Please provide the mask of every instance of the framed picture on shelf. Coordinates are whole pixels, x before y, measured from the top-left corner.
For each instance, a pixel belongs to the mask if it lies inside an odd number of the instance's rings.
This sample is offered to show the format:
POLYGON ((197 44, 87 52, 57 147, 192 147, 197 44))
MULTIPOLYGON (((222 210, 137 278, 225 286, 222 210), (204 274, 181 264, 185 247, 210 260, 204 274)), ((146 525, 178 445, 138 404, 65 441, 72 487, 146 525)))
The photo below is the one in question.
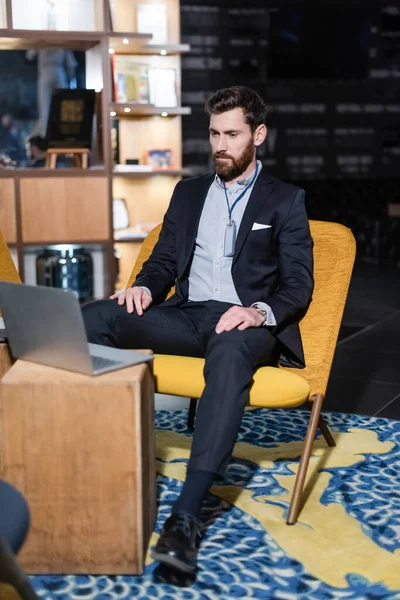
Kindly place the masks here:
POLYGON ((163 107, 170 108, 178 106, 178 100, 176 74, 176 70, 172 68, 149 68, 148 71, 149 99, 150 103, 157 107, 163 107))
POLYGON ((53 92, 47 128, 47 140, 49 148, 60 148, 64 147, 77 148, 91 148, 94 115, 96 96, 95 90, 83 89, 58 89, 53 92))
POLYGON ((173 168, 173 153, 172 149, 168 148, 160 149, 154 149, 152 148, 147 150, 145 160, 146 164, 151 166, 155 170, 159 169, 160 170, 173 168))
POLYGON ((140 33, 151 34, 152 38, 149 44, 166 44, 168 41, 167 18, 167 6, 164 4, 137 4, 137 32, 140 33))

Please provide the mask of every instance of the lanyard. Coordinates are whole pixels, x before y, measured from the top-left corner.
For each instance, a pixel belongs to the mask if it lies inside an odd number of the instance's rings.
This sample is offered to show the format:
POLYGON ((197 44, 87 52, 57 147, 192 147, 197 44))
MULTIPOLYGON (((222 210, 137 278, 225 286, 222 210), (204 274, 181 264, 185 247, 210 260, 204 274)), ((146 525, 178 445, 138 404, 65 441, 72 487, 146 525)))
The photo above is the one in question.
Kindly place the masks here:
POLYGON ((229 203, 227 189, 225 183, 225 181, 223 181, 223 186, 224 188, 226 201, 228 209, 229 219, 228 226, 232 226, 232 212, 234 208, 237 204, 243 197, 246 193, 249 188, 253 185, 256 179, 258 174, 259 164, 257 163, 256 167, 255 174, 252 180, 245 188, 242 192, 237 198, 234 202, 230 208, 229 203))

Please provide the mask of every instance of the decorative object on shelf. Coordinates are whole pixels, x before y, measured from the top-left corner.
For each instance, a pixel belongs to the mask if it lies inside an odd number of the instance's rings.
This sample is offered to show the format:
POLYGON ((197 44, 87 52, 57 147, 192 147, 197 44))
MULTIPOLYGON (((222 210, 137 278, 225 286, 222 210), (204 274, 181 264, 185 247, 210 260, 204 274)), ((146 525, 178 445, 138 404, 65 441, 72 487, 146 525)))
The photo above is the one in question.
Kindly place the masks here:
POLYGON ((125 164, 128 165, 139 165, 139 159, 129 158, 125 160, 125 164))
POLYGON ((149 165, 154 169, 166 169, 173 168, 173 153, 172 149, 169 148, 165 149, 148 149, 146 153, 145 162, 149 165))
POLYGON ((47 24, 47 29, 51 31, 53 31, 57 30, 57 13, 55 4, 55 0, 47 0, 47 20, 46 18, 47 24))
POLYGON ((176 74, 176 70, 172 68, 148 68, 148 74, 149 96, 150 103, 157 107, 178 107, 178 100, 176 74))
POLYGON ((149 87, 147 73, 150 65, 136 62, 133 57, 127 56, 117 56, 113 55, 112 59, 113 75, 114 91, 115 101, 123 103, 128 102, 149 103, 149 87))
POLYGON ((149 45, 154 44, 162 44, 168 42, 167 11, 167 6, 164 4, 137 4, 137 32, 150 34, 152 35, 152 39, 149 45))
POLYGON ((108 19, 109 23, 110 31, 114 31, 114 27, 116 22, 116 0, 108 0, 107 5, 108 19))
POLYGON ((112 161, 114 165, 118 164, 120 160, 120 156, 119 135, 119 119, 113 119, 111 125, 111 137, 112 157, 112 161))
POLYGON ((121 198, 113 198, 113 226, 115 230, 124 229, 128 228, 130 224, 128 211, 126 205, 125 200, 121 198))
POLYGON ((95 101, 95 90, 81 89, 69 90, 71 89, 61 89, 54 92, 52 98, 49 119, 47 129, 47 139, 49 148, 85 148, 89 149, 91 147, 95 101))
POLYGON ((138 172, 143 173, 152 171, 152 167, 148 165, 136 164, 116 164, 114 167, 113 171, 116 173, 131 173, 138 172))
POLYGON ((93 262, 91 254, 87 249, 76 245, 56 245, 45 248, 36 258, 36 266, 37 284, 46 286, 59 288, 74 291, 80 302, 83 302, 93 298, 93 262))

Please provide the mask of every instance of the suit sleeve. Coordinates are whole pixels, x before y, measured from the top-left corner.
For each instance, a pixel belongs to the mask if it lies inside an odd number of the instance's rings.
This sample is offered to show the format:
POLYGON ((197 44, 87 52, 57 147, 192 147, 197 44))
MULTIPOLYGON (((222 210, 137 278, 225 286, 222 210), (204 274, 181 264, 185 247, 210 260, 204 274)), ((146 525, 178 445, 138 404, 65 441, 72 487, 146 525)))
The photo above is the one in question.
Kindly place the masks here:
POLYGON ((132 286, 139 286, 149 288, 153 299, 165 295, 174 284, 177 276, 176 259, 176 222, 178 189, 181 181, 176 186, 166 213, 165 214, 159 238, 149 258, 143 265, 132 286))
POLYGON ((272 295, 267 298, 267 302, 271 309, 276 321, 276 329, 280 330, 289 323, 300 320, 304 314, 311 300, 314 285, 313 276, 313 241, 311 237, 305 206, 305 195, 304 190, 298 190, 292 201, 279 236, 279 279, 277 288, 272 295))

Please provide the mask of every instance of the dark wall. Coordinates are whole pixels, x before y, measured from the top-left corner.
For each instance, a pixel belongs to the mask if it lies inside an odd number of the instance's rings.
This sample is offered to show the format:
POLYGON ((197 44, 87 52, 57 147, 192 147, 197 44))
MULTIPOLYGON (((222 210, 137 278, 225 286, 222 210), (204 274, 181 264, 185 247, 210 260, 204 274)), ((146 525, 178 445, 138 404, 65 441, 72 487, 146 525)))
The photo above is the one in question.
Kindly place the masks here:
POLYGON ((273 174, 287 180, 310 180, 384 177, 397 177, 400 173, 400 0, 383 1, 335 0, 250 0, 246 2, 233 0, 181 0, 181 25, 182 41, 191 44, 192 52, 182 58, 182 104, 192 106, 193 114, 183 119, 183 141, 184 164, 202 173, 209 168, 208 121, 203 109, 204 101, 215 89, 236 84, 252 86, 265 98, 268 108, 267 125, 270 133, 259 157, 273 174))

